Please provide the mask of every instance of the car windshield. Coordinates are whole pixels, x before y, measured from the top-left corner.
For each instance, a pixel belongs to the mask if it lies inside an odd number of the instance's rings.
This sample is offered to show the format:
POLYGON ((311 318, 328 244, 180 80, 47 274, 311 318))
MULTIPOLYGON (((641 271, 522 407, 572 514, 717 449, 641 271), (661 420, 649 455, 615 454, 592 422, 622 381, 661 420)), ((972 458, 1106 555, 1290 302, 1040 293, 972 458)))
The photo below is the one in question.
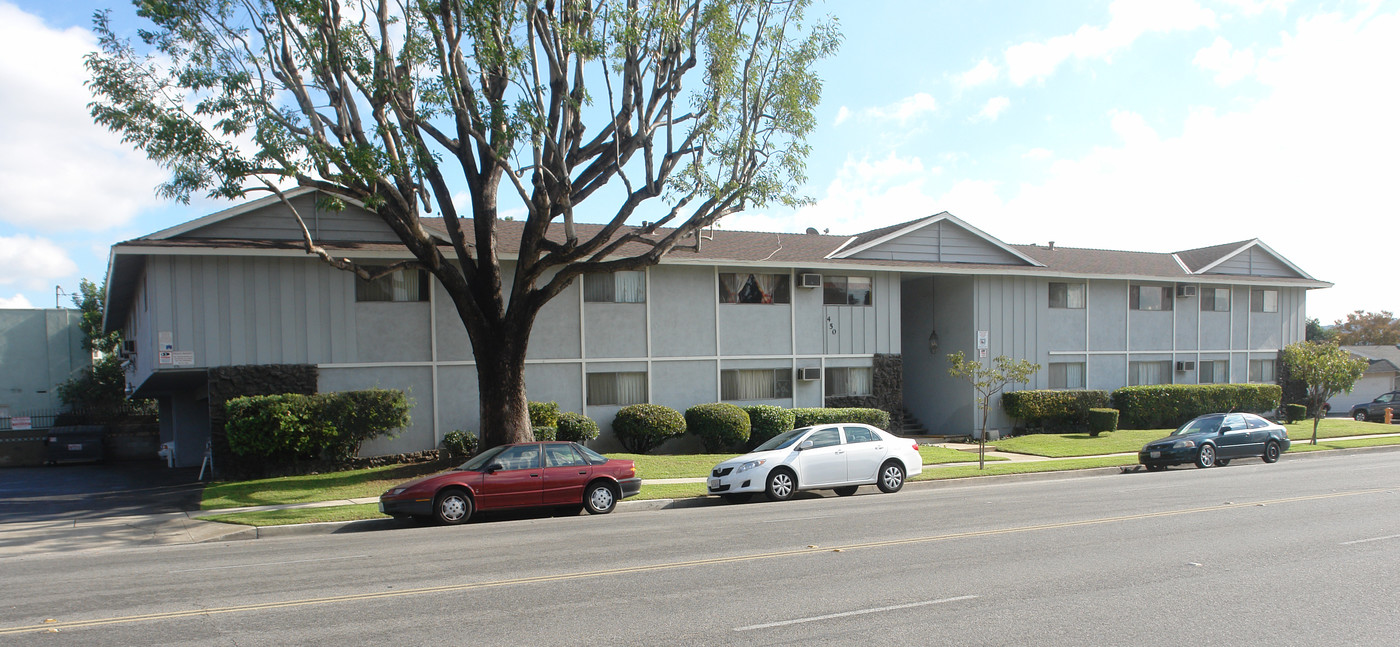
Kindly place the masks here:
POLYGON ((472 458, 457 468, 457 470, 472 471, 483 471, 487 464, 509 446, 499 446, 490 449, 472 458))
POLYGON ((1171 436, 1179 436, 1198 433, 1211 433, 1218 430, 1223 419, 1223 416, 1207 416, 1194 419, 1184 424, 1173 432, 1171 436))
POLYGON ((754 448, 753 452, 768 451, 787 448, 793 444, 797 439, 808 431, 807 427, 786 432, 774 437, 754 448))

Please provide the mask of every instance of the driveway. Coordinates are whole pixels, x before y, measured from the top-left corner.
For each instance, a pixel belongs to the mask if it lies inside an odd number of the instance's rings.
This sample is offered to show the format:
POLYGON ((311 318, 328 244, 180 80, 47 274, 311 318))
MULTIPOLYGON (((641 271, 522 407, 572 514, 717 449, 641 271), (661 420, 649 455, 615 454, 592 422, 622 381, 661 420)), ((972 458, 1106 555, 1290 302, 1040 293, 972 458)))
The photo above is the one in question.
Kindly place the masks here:
POLYGON ((145 515, 198 510, 203 484, 197 481, 198 470, 194 468, 170 469, 158 462, 123 462, 119 463, 64 465, 44 467, 0 468, 0 523, 95 517, 145 515))

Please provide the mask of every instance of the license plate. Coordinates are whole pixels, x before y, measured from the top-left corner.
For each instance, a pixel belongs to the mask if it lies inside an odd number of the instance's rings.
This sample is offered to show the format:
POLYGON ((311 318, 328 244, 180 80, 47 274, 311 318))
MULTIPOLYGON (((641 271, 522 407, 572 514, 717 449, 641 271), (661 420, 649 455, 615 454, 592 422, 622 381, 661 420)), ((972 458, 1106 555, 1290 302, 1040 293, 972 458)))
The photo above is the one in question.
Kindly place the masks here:
POLYGON ((76 444, 68 444, 67 447, 68 451, 81 451, 83 448, 83 444, 78 443, 76 444))
POLYGON ((1152 458, 1160 458, 1162 452, 1158 451, 1153 451, 1148 454, 1152 458))
POLYGON ((718 487, 721 483, 719 478, 710 478, 708 482, 708 487, 713 488, 718 487))

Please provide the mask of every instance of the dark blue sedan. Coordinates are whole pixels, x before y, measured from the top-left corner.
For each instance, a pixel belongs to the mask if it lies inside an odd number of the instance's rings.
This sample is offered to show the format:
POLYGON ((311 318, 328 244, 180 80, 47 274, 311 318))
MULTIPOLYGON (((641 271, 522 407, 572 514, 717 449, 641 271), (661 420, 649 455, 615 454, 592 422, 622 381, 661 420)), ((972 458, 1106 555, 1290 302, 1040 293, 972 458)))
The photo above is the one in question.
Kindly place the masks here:
POLYGON ((1242 413, 1219 413, 1200 416, 1184 424, 1167 437, 1147 444, 1139 453, 1139 462, 1151 471, 1163 470, 1172 465, 1193 463, 1202 468, 1227 465, 1234 458, 1260 456, 1266 464, 1276 462, 1282 452, 1292 445, 1283 426, 1252 414, 1242 413))

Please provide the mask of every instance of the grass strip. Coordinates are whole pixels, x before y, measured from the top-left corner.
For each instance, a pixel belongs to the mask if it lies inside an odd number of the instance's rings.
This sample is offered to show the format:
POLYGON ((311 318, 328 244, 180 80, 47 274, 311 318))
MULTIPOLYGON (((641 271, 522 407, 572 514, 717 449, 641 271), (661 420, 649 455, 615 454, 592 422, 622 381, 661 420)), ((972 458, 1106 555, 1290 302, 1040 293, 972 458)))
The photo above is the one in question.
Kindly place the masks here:
POLYGON ((202 497, 201 509, 208 510, 238 507, 301 503, 378 496, 395 484, 447 469, 448 465, 436 463, 394 465, 346 471, 231 482, 217 482, 205 487, 202 497))
POLYGON ((983 476, 1062 471, 1138 464, 1136 456, 1120 456, 1118 457, 1100 457, 1047 461, 1025 462, 991 465, 979 470, 976 466, 956 466, 944 468, 926 469, 919 475, 912 478, 911 481, 920 481, 950 479, 983 476))

